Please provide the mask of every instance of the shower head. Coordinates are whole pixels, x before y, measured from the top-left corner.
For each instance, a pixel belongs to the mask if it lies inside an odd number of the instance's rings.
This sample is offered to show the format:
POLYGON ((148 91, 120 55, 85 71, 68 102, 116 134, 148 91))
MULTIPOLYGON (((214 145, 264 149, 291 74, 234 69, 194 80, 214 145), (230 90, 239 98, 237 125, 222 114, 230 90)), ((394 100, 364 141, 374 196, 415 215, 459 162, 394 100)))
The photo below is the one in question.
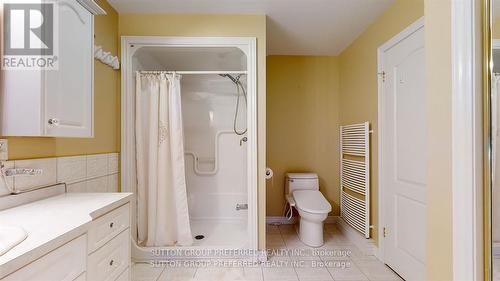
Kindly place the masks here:
MULTIPOLYGON (((235 134, 240 135, 240 136, 245 134, 246 133, 248 129, 247 128, 243 131, 241 132, 237 130, 236 125, 238 117, 239 110, 240 104, 240 89, 243 93, 243 96, 246 104, 247 100, 247 95, 245 89, 240 80, 242 74, 240 74, 235 77, 231 75, 226 73, 227 74, 218 74, 222 77, 228 78, 229 79, 236 85, 237 93, 237 98, 235 114, 233 124, 233 129, 235 134)), ((241 147, 241 143, 240 141, 240 145, 241 147)))
POLYGON ((238 83, 240 79, 241 75, 239 75, 235 77, 231 76, 233 75, 227 74, 218 74, 222 77, 225 77, 230 79, 233 83, 238 84, 238 83))

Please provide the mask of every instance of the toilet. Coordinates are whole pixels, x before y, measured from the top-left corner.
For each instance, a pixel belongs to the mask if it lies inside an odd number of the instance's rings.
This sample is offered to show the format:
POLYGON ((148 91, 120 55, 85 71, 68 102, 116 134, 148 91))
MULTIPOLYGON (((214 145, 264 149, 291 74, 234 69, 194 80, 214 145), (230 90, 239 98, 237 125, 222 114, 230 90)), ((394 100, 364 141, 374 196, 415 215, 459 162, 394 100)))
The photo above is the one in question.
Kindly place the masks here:
POLYGON ((319 247, 323 245, 323 223, 332 209, 330 204, 319 190, 319 182, 318 175, 314 173, 288 173, 286 176, 286 198, 291 207, 295 207, 298 211, 300 217, 299 236, 300 240, 307 245, 313 247, 319 247))

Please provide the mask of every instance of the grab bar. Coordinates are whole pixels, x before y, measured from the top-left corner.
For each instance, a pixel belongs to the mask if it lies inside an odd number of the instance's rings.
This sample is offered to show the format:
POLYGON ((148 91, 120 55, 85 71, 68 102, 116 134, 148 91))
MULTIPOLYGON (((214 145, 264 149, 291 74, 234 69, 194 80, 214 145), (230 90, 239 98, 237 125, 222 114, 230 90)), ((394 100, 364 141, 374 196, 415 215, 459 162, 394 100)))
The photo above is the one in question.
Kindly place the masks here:
POLYGON ((189 151, 185 151, 184 154, 187 155, 192 156, 194 161, 194 170, 195 174, 200 175, 214 175, 217 173, 218 169, 217 164, 217 160, 214 161, 214 164, 215 168, 211 171, 201 171, 198 167, 198 162, 199 164, 198 157, 195 152, 189 151))
POLYGON ((201 171, 199 168, 199 159, 200 159, 195 152, 189 150, 185 150, 184 155, 188 155, 193 157, 194 165, 194 170, 195 174, 203 176, 208 176, 217 174, 219 168, 218 163, 219 139, 221 135, 226 134, 235 134, 234 131, 230 130, 224 130, 216 133, 215 140, 215 147, 214 152, 215 150, 214 156, 215 154, 214 161, 214 169, 210 171, 201 171))

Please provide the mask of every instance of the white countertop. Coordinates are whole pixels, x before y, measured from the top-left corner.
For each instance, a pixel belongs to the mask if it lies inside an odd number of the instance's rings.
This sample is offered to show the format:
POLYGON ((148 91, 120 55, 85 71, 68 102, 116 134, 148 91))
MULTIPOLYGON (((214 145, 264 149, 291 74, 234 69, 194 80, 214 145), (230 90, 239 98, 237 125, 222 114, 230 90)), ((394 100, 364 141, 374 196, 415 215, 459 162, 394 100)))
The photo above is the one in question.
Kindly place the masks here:
POLYGON ((0 224, 12 225, 24 228, 29 236, 22 242, 0 257, 0 279, 5 276, 33 261, 64 244, 81 235, 88 230, 89 224, 92 220, 130 201, 132 197, 132 193, 67 193, 60 195, 37 201, 6 210, 0 211, 0 224))

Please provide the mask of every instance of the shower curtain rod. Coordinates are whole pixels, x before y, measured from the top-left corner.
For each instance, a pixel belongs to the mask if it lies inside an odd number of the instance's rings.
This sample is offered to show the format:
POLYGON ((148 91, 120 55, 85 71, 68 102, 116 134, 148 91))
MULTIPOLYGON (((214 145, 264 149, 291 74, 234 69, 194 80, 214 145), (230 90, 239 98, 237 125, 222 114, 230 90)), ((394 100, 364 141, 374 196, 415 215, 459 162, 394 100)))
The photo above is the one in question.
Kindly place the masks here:
POLYGON ((167 73, 174 73, 183 75, 188 74, 247 74, 247 71, 138 71, 141 73, 148 74, 167 73))

